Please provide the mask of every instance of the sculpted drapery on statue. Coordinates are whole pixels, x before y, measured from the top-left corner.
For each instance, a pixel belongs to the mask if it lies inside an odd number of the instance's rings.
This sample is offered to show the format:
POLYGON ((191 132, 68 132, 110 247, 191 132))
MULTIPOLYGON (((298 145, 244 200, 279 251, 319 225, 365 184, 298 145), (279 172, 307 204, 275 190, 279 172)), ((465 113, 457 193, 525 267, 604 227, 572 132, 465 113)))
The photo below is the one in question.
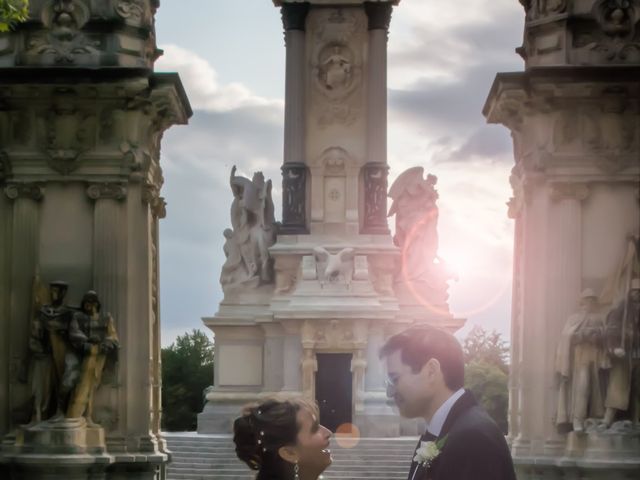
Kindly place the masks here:
POLYGON ((88 425, 93 425, 92 417, 94 392, 101 383, 103 372, 109 360, 115 361, 114 357, 119 347, 119 343, 113 320, 110 314, 101 311, 101 304, 95 291, 89 291, 82 297, 80 311, 74 313, 70 321, 68 333, 70 345, 77 360, 74 365, 77 369, 76 384, 72 393, 67 411, 67 418, 85 417, 88 425))
POLYGON ((224 235, 226 239, 224 250, 227 259, 223 265, 220 280, 224 291, 233 287, 254 287, 273 282, 273 270, 272 261, 268 248, 275 243, 276 233, 276 226, 274 214, 274 206, 271 194, 272 185, 271 180, 265 182, 262 172, 256 172, 251 180, 245 177, 236 175, 236 166, 231 170, 230 184, 234 199, 232 203, 230 212, 232 229, 225 230, 224 235))
MULTIPOLYGON (((50 282, 49 291, 51 302, 41 307, 32 322, 29 343, 29 349, 31 353, 31 382, 34 406, 32 424, 46 420, 55 401, 55 413, 50 421, 61 421, 67 418, 76 418, 85 417, 88 425, 95 426, 91 418, 94 392, 101 385, 103 369, 115 366, 115 357, 119 344, 112 317, 107 313, 101 312, 101 306, 96 292, 90 291, 85 294, 82 300, 79 311, 65 305, 64 300, 68 287, 64 281, 50 282)), ((38 296, 41 289, 36 281, 33 292, 38 296)))
POLYGON ((600 379, 602 371, 611 367, 606 350, 604 339, 605 328, 604 315, 598 311, 597 297, 592 289, 586 289, 581 293, 580 311, 569 316, 562 331, 556 354, 556 371, 558 375, 558 402, 556 423, 561 430, 567 430, 570 424, 575 432, 583 432, 586 418, 602 418, 604 411, 603 391, 600 379))
POLYGON ((630 283, 630 288, 627 297, 608 313, 606 323, 606 339, 611 358, 611 366, 605 402, 606 411, 603 425, 608 428, 614 421, 618 412, 628 412, 629 419, 636 425, 640 424, 640 278, 634 278, 630 283))

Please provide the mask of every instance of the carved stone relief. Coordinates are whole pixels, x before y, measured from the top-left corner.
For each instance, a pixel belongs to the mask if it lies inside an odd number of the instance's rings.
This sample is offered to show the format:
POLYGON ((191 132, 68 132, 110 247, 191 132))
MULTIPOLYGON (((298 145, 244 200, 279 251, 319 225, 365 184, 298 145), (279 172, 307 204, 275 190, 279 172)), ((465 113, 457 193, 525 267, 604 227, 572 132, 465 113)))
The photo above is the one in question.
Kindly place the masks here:
POLYGON ((351 124, 357 117, 361 107, 361 98, 353 93, 362 88, 362 44, 356 40, 365 30, 365 20, 357 10, 345 8, 316 10, 312 12, 312 30, 315 35, 316 50, 312 53, 311 74, 313 89, 320 98, 316 101, 319 112, 318 121, 321 127, 334 123, 351 124))
POLYGON ((327 321, 316 321, 306 320, 301 328, 302 344, 305 349, 315 348, 316 349, 344 349, 363 348, 366 346, 368 330, 366 322, 360 321, 348 321, 335 319, 327 321))
POLYGON ((282 168, 283 182, 283 216, 282 224, 280 228, 280 233, 293 234, 306 233, 306 198, 307 166, 303 163, 285 163, 282 168))
POLYGON ((333 255, 323 247, 316 247, 314 250, 314 256, 316 264, 316 276, 321 286, 328 282, 332 283, 339 282, 343 282, 349 289, 354 275, 354 266, 355 250, 352 248, 344 248, 333 255))
POLYGON ((364 196, 364 208, 363 233, 388 233, 387 216, 387 178, 389 166, 382 164, 378 164, 368 163, 363 168, 364 196))

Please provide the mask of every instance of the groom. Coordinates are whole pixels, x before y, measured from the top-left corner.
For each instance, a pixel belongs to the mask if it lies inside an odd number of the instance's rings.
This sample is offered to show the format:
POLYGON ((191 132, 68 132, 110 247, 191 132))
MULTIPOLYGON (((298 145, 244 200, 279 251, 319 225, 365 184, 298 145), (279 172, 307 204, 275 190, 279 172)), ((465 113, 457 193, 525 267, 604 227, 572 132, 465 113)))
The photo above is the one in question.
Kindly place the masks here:
POLYGON ((408 418, 425 418, 428 427, 418 444, 407 480, 516 480, 510 453, 503 434, 484 409, 478 405, 471 392, 464 390, 464 364, 462 348, 457 340, 449 333, 434 327, 426 326, 417 326, 391 337, 381 349, 380 357, 386 364, 388 377, 387 384, 387 395, 394 400, 402 416, 408 418))

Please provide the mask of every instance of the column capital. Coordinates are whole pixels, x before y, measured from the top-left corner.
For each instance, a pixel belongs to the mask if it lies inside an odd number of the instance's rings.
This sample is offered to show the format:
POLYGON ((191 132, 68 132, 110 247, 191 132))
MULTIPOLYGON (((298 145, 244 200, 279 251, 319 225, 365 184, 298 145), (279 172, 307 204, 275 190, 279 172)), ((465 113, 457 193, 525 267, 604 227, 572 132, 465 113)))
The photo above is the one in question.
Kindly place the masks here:
POLYGON ((43 200, 44 192, 44 187, 39 183, 14 183, 5 187, 4 191, 6 196, 10 199, 13 200, 20 198, 25 198, 37 201, 43 200))
POLYGON ((144 184, 142 192, 142 201, 149 206, 154 216, 158 218, 166 218, 166 202, 164 197, 160 196, 160 191, 158 187, 152 184, 144 184))
POLYGON ((388 31, 392 13, 392 3, 382 3, 364 2, 365 9, 368 19, 368 30, 383 30, 388 31))
POLYGON ((126 198, 127 190, 123 184, 111 182, 103 182, 99 183, 92 183, 87 187, 86 192, 87 196, 92 200, 96 201, 100 199, 105 199, 122 200, 126 198))
POLYGON ((586 183, 566 182, 553 182, 550 187, 550 194, 552 201, 560 201, 566 199, 573 199, 579 201, 583 201, 587 199, 590 193, 590 189, 586 183))
POLYGON ((305 23, 307 14, 309 10, 309 3, 300 3, 298 4, 284 4, 281 8, 281 13, 283 26, 285 31, 296 30, 305 31, 305 23))

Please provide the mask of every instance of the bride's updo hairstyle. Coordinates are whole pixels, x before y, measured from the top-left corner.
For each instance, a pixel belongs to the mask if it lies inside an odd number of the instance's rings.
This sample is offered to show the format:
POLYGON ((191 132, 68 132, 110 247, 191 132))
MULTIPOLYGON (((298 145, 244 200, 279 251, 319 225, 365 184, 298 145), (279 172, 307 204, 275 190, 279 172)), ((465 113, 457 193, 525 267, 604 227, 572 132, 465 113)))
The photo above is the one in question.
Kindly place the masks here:
POLYGON ((260 471, 256 479, 283 478, 292 478, 294 465, 281 458, 278 452, 281 447, 296 445, 300 426, 297 421, 297 414, 303 408, 317 417, 318 413, 316 405, 301 399, 280 400, 270 399, 258 404, 254 404, 244 407, 241 416, 234 421, 234 441, 238 458, 244 462, 253 470, 260 471))

